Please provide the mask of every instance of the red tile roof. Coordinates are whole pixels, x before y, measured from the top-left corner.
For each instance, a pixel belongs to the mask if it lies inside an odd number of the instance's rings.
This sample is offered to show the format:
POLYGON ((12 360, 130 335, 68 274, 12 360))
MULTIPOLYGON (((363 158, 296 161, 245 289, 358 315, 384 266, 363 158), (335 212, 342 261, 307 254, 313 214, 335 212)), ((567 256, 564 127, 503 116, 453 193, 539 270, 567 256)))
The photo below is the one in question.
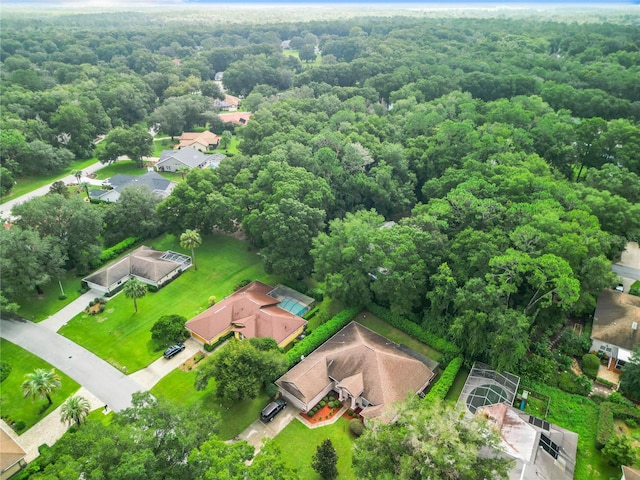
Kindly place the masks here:
POLYGON ((186 327, 195 334, 208 341, 212 340, 231 326, 233 331, 240 332, 245 338, 272 337, 279 344, 307 322, 303 319, 277 306, 280 301, 267 295, 273 288, 259 281, 254 281, 187 322, 186 327))

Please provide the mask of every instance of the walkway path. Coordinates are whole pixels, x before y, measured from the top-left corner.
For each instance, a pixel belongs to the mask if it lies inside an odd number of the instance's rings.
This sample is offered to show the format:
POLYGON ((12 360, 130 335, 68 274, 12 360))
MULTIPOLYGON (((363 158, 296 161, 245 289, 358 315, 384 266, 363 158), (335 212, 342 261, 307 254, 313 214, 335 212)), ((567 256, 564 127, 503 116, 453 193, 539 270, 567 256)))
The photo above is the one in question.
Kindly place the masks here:
MULTIPOLYGON (((51 183, 30 192, 0 205, 0 217, 5 218, 11 218, 10 214, 11 210, 15 205, 20 204, 37 197, 42 196, 48 193, 51 185, 51 183)), ((96 172, 107 165, 100 162, 97 162, 83 169, 85 175, 96 172)), ((77 179, 72 174, 58 179, 55 181, 62 181, 66 183, 76 183, 77 179)))
POLYGON ((141 386, 111 365, 87 350, 64 337, 54 332, 50 328, 24 320, 2 318, 0 326, 0 335, 4 338, 38 356, 73 379, 95 395, 101 402, 118 411, 131 406, 131 397, 133 393, 143 390, 141 386))
POLYGON ((67 305, 57 312, 46 319, 37 324, 44 327, 54 332, 56 332, 69 321, 84 310, 89 304, 89 302, 98 297, 102 297, 102 293, 95 290, 90 290, 78 298, 67 305))

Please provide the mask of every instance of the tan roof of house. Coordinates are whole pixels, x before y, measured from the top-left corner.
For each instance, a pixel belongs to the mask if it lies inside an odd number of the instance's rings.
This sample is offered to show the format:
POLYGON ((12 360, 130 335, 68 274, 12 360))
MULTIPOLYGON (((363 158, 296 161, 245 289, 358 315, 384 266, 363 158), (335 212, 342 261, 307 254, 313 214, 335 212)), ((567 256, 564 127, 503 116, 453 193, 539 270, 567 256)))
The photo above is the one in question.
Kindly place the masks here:
POLYGON ((26 456, 26 453, 20 446, 4 429, 0 428, 0 471, 4 471, 19 461, 26 456))
POLYGON ((160 258, 166 253, 146 246, 141 246, 126 256, 84 278, 84 280, 104 287, 108 287, 118 281, 130 274, 156 282, 175 270, 179 268, 180 264, 160 258))
POLYGON ((179 137, 179 141, 178 148, 190 146, 196 144, 209 145, 218 143, 219 137, 215 134, 207 130, 203 132, 185 132, 179 137))
POLYGON ((605 289, 599 295, 594 316, 591 338, 612 345, 618 346, 630 351, 640 345, 640 334, 631 327, 635 321, 640 328, 640 297, 619 292, 609 289, 605 289))
POLYGON ((230 326, 236 331, 241 332, 245 338, 266 337, 272 337, 279 344, 307 322, 303 319, 277 306, 280 301, 267 295, 273 288, 259 281, 254 281, 187 322, 186 327, 194 333, 208 341, 216 337, 230 326))
POLYGON ((365 416, 373 417, 381 415, 386 405, 404 399, 409 392, 417 392, 424 388, 433 376, 432 370, 422 362, 403 350, 395 343, 355 322, 353 321, 288 372, 275 383, 307 404, 331 383, 332 379, 356 396, 360 393, 372 405, 361 412, 365 416))
POLYGON ((622 466, 623 476, 624 480, 640 480, 640 470, 638 470, 634 468, 626 466, 622 466))
POLYGON ((233 123, 237 124, 246 125, 251 117, 252 113, 248 112, 233 112, 231 113, 226 113, 218 115, 221 120, 226 123, 233 123))

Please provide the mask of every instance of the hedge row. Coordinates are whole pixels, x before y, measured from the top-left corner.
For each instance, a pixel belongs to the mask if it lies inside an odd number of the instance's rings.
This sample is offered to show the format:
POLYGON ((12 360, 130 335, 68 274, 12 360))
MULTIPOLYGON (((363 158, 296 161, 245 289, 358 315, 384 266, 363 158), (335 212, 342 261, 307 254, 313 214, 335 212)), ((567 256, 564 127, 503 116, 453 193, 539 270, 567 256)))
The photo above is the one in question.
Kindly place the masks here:
POLYGON ((453 384, 458 373, 463 364, 463 358, 459 356, 453 359, 447 366, 440 377, 437 382, 429 391, 425 396, 425 400, 429 401, 437 399, 444 400, 445 397, 453 384))
POLYGON ((141 240, 139 237, 128 237, 111 247, 102 251, 99 258, 90 262, 92 268, 96 268, 114 259, 118 256, 123 252, 133 246, 141 240))
POLYGON ((330 320, 316 328, 314 331, 299 342, 287 352, 288 363, 290 368, 299 362, 302 356, 306 356, 316 349, 349 323, 360 311, 362 307, 354 307, 345 309, 340 312, 330 320))
POLYGON ((634 408, 619 404, 609 402, 605 402, 600 405, 597 427, 596 443, 597 449, 602 449, 606 444, 615 431, 614 424, 614 418, 625 420, 631 418, 637 421, 640 421, 640 413, 634 408))
POLYGON ((456 346, 447 340, 427 332, 415 323, 391 312, 390 310, 375 304, 371 304, 366 308, 372 313, 396 328, 438 351, 447 357, 457 356, 461 351, 456 346))

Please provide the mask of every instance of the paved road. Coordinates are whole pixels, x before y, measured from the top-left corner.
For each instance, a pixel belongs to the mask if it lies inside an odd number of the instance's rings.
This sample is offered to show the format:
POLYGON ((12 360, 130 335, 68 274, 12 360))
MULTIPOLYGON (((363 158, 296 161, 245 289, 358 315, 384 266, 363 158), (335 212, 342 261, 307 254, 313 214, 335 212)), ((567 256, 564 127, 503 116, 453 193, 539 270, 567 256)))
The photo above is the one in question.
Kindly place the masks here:
MULTIPOLYGON (((37 197, 42 196, 48 193, 51 184, 47 184, 26 194, 4 203, 0 205, 0 218, 11 218, 10 215, 11 210, 15 205, 20 204, 37 197)), ((85 176, 80 180, 83 181, 88 180, 86 177, 87 174, 93 173, 107 165, 97 162, 83 169, 85 176)), ((55 181, 62 181, 66 183, 76 183, 77 179, 72 174, 58 179, 55 181)))
POLYGON ((43 326, 24 320, 14 320, 3 318, 0 322, 0 336, 35 354, 69 376, 92 393, 111 409, 118 411, 131 406, 131 397, 133 393, 144 390, 138 383, 95 355, 71 341, 43 326))
POLYGON ((624 278, 627 278, 636 280, 640 280, 640 269, 622 265, 618 264, 612 264, 612 271, 617 274, 624 278))

